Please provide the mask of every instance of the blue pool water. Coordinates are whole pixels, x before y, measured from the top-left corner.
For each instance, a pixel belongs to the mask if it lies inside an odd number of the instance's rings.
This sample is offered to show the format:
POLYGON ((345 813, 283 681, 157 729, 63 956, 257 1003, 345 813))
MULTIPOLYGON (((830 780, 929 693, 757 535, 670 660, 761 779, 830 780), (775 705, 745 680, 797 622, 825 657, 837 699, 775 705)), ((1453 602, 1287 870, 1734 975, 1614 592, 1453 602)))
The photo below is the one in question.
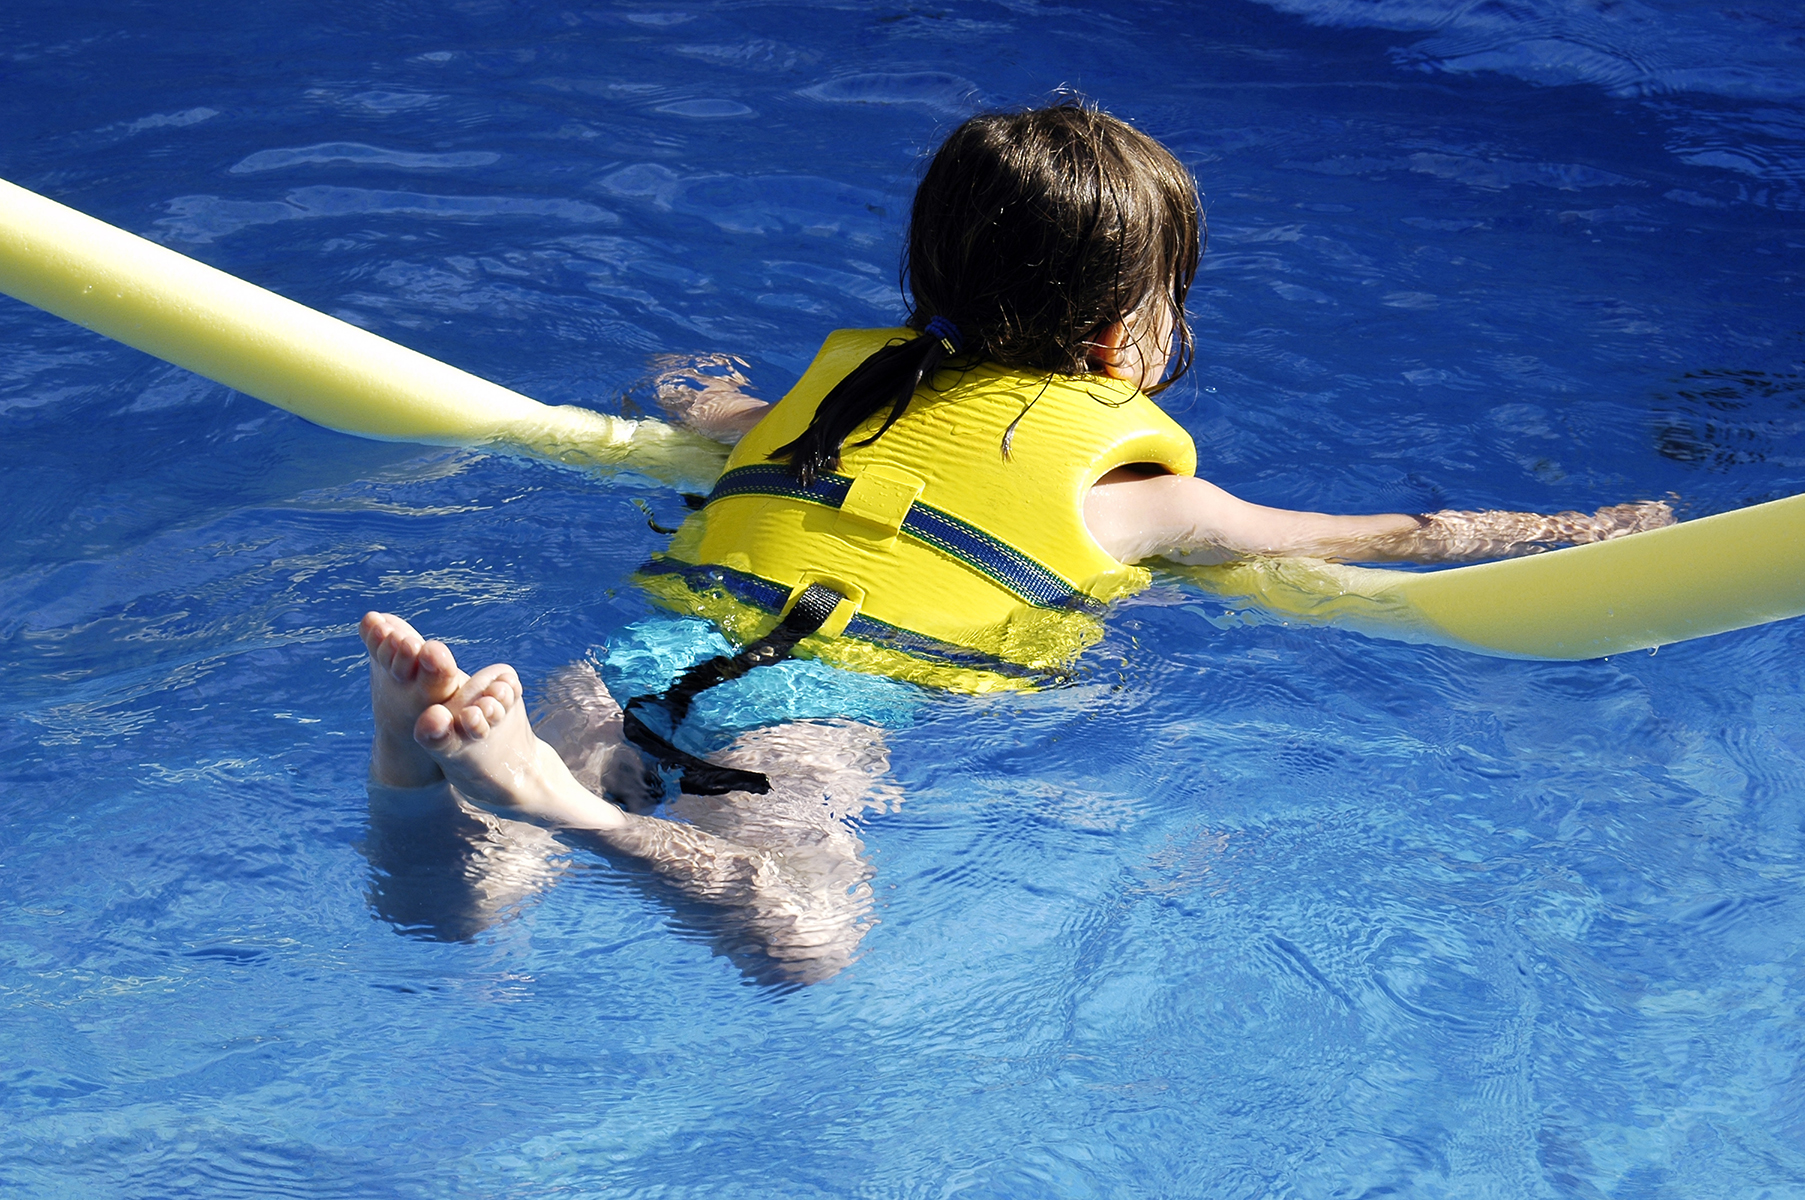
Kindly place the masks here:
MULTIPOLYGON (((469 921, 446 845, 377 845, 363 787, 368 711, 354 621, 369 606, 402 611, 473 663, 506 657, 533 683, 584 655, 620 673, 652 610, 628 578, 683 508, 668 490, 489 454, 363 442, 326 431, 0 299, 0 678, 0 1193, 8 1197, 1805 1197, 1805 623, 1796 621, 1595 663, 1519 663, 1317 629, 1241 623, 1174 579, 1120 608, 1072 686, 1028 696, 901 699, 888 749, 901 805, 862 822, 879 918, 849 971, 807 989, 762 985, 720 953, 708 916, 586 852, 557 859, 549 883, 489 921, 469 921)), ((830 328, 894 322, 897 241, 919 156, 966 112, 1077 87, 1173 146, 1206 191, 1212 241, 1193 301, 1199 368, 1162 400, 1198 438, 1205 475, 1254 501, 1335 511, 1585 507, 1675 493, 1689 517, 1805 490, 1805 17, 1781 0, 994 3, 89 2, 13 0, 0 11, 0 175, 540 399, 620 410, 663 354, 737 353, 765 396, 780 395, 830 328)), ((728 695, 711 718, 723 727, 756 714, 728 695)))

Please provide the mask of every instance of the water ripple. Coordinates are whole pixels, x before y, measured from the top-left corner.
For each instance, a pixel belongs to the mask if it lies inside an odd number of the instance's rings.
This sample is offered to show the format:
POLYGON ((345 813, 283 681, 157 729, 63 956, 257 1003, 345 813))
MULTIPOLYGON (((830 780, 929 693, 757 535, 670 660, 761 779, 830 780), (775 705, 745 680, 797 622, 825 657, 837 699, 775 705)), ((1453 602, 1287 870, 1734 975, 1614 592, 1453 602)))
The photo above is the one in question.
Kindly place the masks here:
POLYGON ((964 114, 981 105, 982 97, 977 85, 965 78, 941 72, 907 72, 903 73, 863 73, 837 77, 800 90, 798 94, 810 99, 829 103, 852 104, 920 106, 939 113, 964 114))
POLYGON ((491 217, 544 217, 581 224, 617 224, 617 215, 585 202, 561 199, 537 199, 506 196, 446 195, 319 185, 294 189, 281 201, 241 201, 210 195, 182 195, 166 202, 171 215, 155 222, 165 239, 203 245, 246 228, 292 220, 315 219, 374 214, 471 221, 491 217))
POLYGON ((228 170, 233 175, 332 163, 368 164, 410 169, 448 169, 491 165, 501 158, 495 152, 471 151, 428 153, 393 150, 359 143, 331 142, 299 147, 261 150, 246 156, 228 170))
POLYGON ((1498 71, 1541 84, 1591 83, 1618 94, 1633 95, 1692 90, 1726 96, 1792 100, 1805 95, 1799 69, 1803 57, 1799 16, 1794 6, 1770 3, 1721 7, 1634 2, 1602 6, 1571 4, 1556 0, 1519 0, 1505 4, 1449 4, 1434 0, 1261 0, 1271 7, 1300 15, 1315 24, 1431 33, 1399 53, 1404 62, 1446 72, 1498 71))

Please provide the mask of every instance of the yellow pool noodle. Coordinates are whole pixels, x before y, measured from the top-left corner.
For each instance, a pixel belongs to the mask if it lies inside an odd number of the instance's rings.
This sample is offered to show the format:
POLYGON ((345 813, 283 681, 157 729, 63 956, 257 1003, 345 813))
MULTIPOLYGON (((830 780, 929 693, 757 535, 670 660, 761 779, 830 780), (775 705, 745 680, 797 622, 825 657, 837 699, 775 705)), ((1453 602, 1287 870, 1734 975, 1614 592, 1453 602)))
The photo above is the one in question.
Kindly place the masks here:
POLYGON ((1554 659, 1586 659, 1659 646, 1805 614, 1805 494, 1616 539, 1524 558, 1423 573, 1342 566, 1309 559, 1269 559, 1207 567, 1167 567, 1221 597, 1305 621, 1349 627, 1381 637, 1446 644, 1503 656, 1554 659))
MULTIPOLYGON (((387 440, 506 448, 573 465, 626 468, 675 484, 705 487, 719 475, 726 450, 712 441, 660 421, 616 418, 573 406, 546 406, 0 180, 0 291, 334 430, 387 440)), ((1532 557, 1422 574, 1341 566, 1308 559, 1259 560, 1214 567, 1169 568, 1225 599, 1296 619, 1349 626, 1374 635, 1520 657, 1582 659, 1656 646, 1805 614, 1805 499, 1803 495, 1607 542, 1532 557)))
POLYGON ((548 406, 261 288, 7 182, 0 180, 0 292, 332 429, 378 439, 461 446, 492 446, 578 466, 626 468, 672 484, 705 487, 718 477, 727 451, 716 443, 661 421, 617 418, 574 406, 548 406))

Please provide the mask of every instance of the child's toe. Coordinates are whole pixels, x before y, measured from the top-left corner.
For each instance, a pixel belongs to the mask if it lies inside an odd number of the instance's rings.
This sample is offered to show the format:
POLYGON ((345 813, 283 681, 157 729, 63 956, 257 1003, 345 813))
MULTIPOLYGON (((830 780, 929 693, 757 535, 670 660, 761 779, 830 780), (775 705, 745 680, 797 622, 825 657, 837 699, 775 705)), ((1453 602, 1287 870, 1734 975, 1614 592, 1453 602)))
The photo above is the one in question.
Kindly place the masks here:
POLYGON ((491 730, 489 718, 480 703, 463 707, 456 715, 456 723, 459 732, 469 739, 481 739, 487 737, 491 730))
POLYGON ((418 672, 420 647, 417 641, 404 635, 397 633, 391 635, 385 644, 388 648, 388 668, 395 677, 405 682, 411 681, 418 672))
POLYGON ((414 734, 416 741, 424 745, 441 743, 449 737, 453 727, 453 716, 449 709, 442 705, 431 705, 424 710, 415 723, 414 734))
POLYGON ((397 649, 393 638, 385 635, 370 651, 371 658, 382 670, 393 673, 397 649))
POLYGON ((423 643, 418 652, 418 659, 421 670, 428 674, 439 677, 449 677, 456 669, 455 658, 449 648, 441 641, 432 641, 423 643))

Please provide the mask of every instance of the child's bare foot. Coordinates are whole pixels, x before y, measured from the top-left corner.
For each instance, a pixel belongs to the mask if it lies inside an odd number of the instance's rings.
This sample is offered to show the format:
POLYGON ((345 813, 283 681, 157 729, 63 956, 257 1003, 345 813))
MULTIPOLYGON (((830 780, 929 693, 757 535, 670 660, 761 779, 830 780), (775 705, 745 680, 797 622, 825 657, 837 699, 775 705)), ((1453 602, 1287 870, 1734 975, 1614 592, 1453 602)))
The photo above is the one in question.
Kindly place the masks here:
POLYGON ((445 778, 440 767, 414 739, 415 724, 425 710, 451 699, 467 679, 444 643, 424 640, 405 620, 389 614, 370 612, 363 617, 359 630, 370 657, 372 706, 376 729, 372 747, 371 776, 376 782, 395 788, 421 787, 445 778))
POLYGON ((412 731, 416 741, 465 799, 503 815, 558 827, 606 830, 627 822, 620 809, 588 792, 574 779, 558 754, 531 731, 517 674, 511 666, 496 663, 468 678, 452 697, 421 712, 412 731))

